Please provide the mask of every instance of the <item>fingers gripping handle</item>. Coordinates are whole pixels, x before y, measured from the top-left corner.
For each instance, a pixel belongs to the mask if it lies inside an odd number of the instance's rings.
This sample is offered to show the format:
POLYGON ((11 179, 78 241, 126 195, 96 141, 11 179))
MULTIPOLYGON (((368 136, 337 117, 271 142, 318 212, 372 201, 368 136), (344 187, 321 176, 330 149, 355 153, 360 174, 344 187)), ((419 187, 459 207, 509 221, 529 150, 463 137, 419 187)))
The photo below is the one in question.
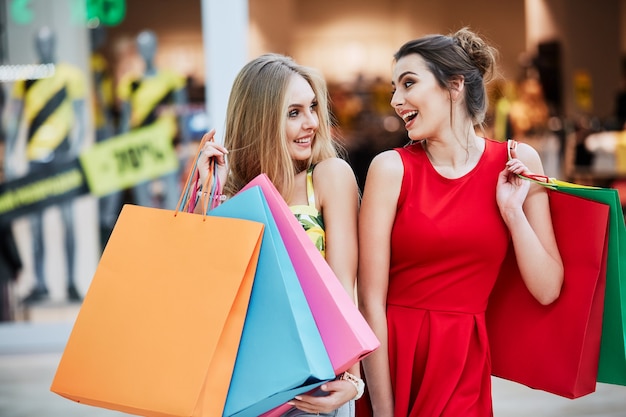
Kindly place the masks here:
POLYGON ((177 205, 176 214, 179 211, 188 211, 193 210, 198 202, 198 194, 200 197, 200 202, 202 205, 202 211, 203 215, 219 204, 218 198, 221 196, 221 186, 219 178, 216 174, 217 163, 214 157, 209 162, 209 170, 208 175, 203 184, 199 184, 200 178, 198 166, 199 161, 202 154, 202 149, 207 141, 213 141, 213 131, 203 135, 197 150, 192 167, 189 171, 187 178, 177 205))

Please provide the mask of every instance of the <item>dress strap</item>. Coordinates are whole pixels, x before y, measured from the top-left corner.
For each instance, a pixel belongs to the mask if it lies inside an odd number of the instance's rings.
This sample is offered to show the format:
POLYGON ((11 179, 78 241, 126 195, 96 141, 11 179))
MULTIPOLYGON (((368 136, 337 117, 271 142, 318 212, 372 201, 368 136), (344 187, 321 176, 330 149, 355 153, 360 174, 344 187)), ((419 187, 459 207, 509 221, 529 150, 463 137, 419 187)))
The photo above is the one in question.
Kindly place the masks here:
POLYGON ((314 167, 314 165, 313 165, 307 169, 306 181, 307 193, 308 205, 314 208, 316 207, 315 202, 314 190, 313 185, 313 180, 312 176, 314 167))

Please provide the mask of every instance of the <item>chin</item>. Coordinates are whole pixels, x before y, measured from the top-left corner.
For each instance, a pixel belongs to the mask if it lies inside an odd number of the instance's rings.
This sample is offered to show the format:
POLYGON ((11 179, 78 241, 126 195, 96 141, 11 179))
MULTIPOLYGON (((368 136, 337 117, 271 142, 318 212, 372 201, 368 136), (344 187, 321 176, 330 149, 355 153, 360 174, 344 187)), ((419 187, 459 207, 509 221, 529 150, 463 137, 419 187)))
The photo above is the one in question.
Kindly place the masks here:
POLYGON ((414 141, 418 141, 424 138, 424 136, 418 134, 418 132, 414 132, 408 131, 407 133, 410 140, 414 141))
POLYGON ((310 152, 302 153, 304 152, 292 152, 291 155, 292 160, 301 162, 309 160, 311 157, 312 153, 310 152))

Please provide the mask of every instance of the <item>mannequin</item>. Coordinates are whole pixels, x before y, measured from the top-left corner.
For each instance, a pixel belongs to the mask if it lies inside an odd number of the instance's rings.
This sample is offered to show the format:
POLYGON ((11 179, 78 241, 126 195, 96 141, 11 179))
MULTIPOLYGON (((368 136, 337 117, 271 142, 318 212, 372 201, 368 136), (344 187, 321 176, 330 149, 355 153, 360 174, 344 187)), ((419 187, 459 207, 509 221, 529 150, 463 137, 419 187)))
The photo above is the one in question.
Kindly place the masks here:
MULTIPOLYGON (((177 141, 187 144, 191 139, 179 109, 183 109, 187 106, 186 80, 183 76, 167 70, 158 70, 155 65, 155 59, 157 48, 157 38, 154 32, 147 30, 141 32, 138 36, 136 42, 137 49, 145 64, 144 73, 140 76, 128 75, 122 79, 117 91, 121 102, 121 113, 120 128, 122 133, 148 126, 159 121, 169 119, 178 124, 178 138, 171 138, 175 145, 177 141)), ((158 193, 152 189, 159 183, 149 181, 136 185, 133 189, 133 198, 138 205, 171 209, 175 209, 180 193, 180 169, 165 175, 160 180, 163 187, 161 202, 157 197, 158 193)), ((179 167, 184 166, 183 160, 179 162, 179 167)))
MULTIPOLYGON (((94 121, 96 142, 101 142, 115 135, 114 110, 114 97, 113 80, 107 60, 100 51, 106 40, 106 34, 104 26, 98 26, 90 30, 91 48, 91 60, 90 58, 93 91, 92 96, 92 112, 94 121)), ((122 192, 114 192, 99 199, 99 221, 100 243, 101 249, 104 249, 121 209, 122 201, 122 192)))
POLYGON ((90 36, 91 56, 90 60, 91 72, 93 83, 93 90, 92 109, 94 116, 94 122, 96 130, 96 141, 99 142, 114 136, 115 132, 114 119, 114 99, 113 80, 109 65, 101 50, 106 41, 106 29, 102 26, 98 26, 90 30, 90 36))
MULTIPOLYGON (((84 138, 84 112, 85 82, 79 69, 64 63, 57 63, 55 56, 56 40, 54 32, 49 27, 43 27, 35 34, 35 48, 40 64, 55 64, 55 72, 51 77, 32 80, 19 80, 14 84, 11 109, 15 109, 15 113, 11 119, 14 123, 7 133, 5 155, 6 178, 13 179, 19 175, 15 165, 16 155, 22 154, 17 150, 19 126, 24 117, 27 127, 25 155, 29 173, 52 169, 55 164, 62 163, 77 157, 84 138)), ((43 225, 43 211, 30 215, 33 258, 36 280, 36 285, 23 301, 27 303, 41 301, 49 296, 45 276, 45 255, 43 225)), ((75 238, 73 200, 68 200, 59 204, 64 231, 66 264, 67 268, 67 298, 71 301, 80 301, 81 297, 75 285, 75 238)))
MULTIPOLYGON (((14 317, 12 305, 11 289, 12 285, 18 278, 23 266, 15 240, 11 224, 0 223, 0 322, 7 321, 12 321, 14 317)), ((4 114, 5 94, 5 88, 0 84, 0 114, 4 114)), ((0 117, 0 142, 4 142, 4 128, 2 124, 3 120, 0 117)), ((0 182, 4 181, 0 177, 0 182)))

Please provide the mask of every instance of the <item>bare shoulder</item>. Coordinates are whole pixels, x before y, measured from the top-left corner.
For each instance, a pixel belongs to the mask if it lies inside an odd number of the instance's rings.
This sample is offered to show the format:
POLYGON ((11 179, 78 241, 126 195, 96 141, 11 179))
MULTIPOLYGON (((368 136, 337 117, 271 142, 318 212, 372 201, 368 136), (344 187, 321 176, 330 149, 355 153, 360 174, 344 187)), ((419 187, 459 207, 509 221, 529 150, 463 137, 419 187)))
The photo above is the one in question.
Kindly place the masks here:
POLYGON ((521 161, 533 172, 539 174, 543 174, 543 167, 540 156, 536 149, 530 145, 522 142, 518 142, 516 147, 517 153, 517 158, 521 161))
POLYGON ((382 177, 390 179, 395 178, 402 177, 404 171, 404 167, 399 153, 394 150, 389 150, 381 153, 374 157, 370 164, 368 172, 368 176, 373 175, 377 177, 382 177))
POLYGON ((357 201, 358 197, 358 186, 354 172, 348 162, 340 158, 330 158, 318 163, 313 172, 313 182, 317 198, 323 207, 327 201, 342 201, 347 204, 348 201, 357 201))
POLYGON ((336 157, 328 158, 318 163, 315 168, 314 172, 331 173, 350 173, 352 170, 348 162, 343 159, 336 157))
POLYGON ((401 192, 404 173, 404 166, 402 158, 399 152, 395 150, 388 150, 377 155, 370 164, 367 174, 361 202, 361 213, 363 214, 364 224, 369 225, 365 228, 378 227, 388 228, 388 232, 391 230, 401 192))
POLYGON ((347 181, 348 182, 356 182, 354 172, 348 162, 340 158, 328 158, 318 163, 313 172, 314 184, 327 183, 334 183, 347 181))

